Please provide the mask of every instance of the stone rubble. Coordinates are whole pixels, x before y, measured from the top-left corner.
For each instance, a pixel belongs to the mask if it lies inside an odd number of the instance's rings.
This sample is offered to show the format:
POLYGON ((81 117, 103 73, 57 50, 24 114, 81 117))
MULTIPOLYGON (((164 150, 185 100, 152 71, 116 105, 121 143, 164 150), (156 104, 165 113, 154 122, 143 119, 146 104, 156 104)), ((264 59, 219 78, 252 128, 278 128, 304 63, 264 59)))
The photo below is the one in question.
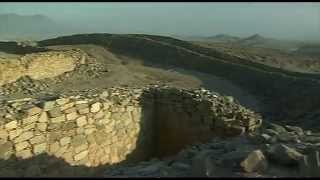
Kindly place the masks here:
MULTIPOLYGON (((182 150, 176 156, 165 159, 138 163, 106 170, 104 177, 145 177, 147 172, 140 172, 144 169, 153 167, 156 168, 157 164, 163 164, 152 173, 151 177, 319 177, 320 161, 318 146, 317 142, 307 144, 302 141, 300 143, 289 141, 281 141, 277 140, 271 144, 261 141, 261 134, 264 133, 270 136, 277 136, 267 132, 263 128, 262 132, 257 132, 253 135, 245 135, 229 138, 223 138, 215 137, 209 142, 201 144, 194 144, 182 150)), ((272 124, 272 130, 282 132, 287 131, 282 125, 272 124)), ((296 127, 294 128, 288 128, 289 131, 306 132, 300 128, 296 127)), ((301 140, 305 136, 309 135, 302 135, 301 140)))
MULTIPOLYGON (((49 84, 56 84, 61 82, 77 74, 91 78, 97 78, 102 74, 108 72, 108 71, 104 66, 99 63, 93 58, 88 56, 85 52, 80 49, 74 49, 66 51, 53 51, 29 54, 20 58, 18 61, 19 62, 17 66, 20 67, 20 66, 29 68, 31 70, 22 70, 13 74, 9 75, 9 71, 14 72, 16 71, 8 69, 3 64, 4 73, 4 78, 9 78, 8 80, 0 78, 0 95, 8 95, 21 92, 26 95, 35 95, 40 93, 38 92, 50 92, 49 84), (55 66, 50 69, 42 67, 43 66, 51 66, 49 65, 55 66), (66 65, 66 60, 70 61, 69 66, 66 65), (65 60, 59 63, 60 59, 65 60), (50 70, 55 68, 55 71, 50 70), (32 69, 38 69, 36 71, 32 69), (47 65, 45 63, 48 61, 47 65), (41 71, 38 70, 45 69, 41 71)), ((0 65, 0 69, 2 68, 0 65)))

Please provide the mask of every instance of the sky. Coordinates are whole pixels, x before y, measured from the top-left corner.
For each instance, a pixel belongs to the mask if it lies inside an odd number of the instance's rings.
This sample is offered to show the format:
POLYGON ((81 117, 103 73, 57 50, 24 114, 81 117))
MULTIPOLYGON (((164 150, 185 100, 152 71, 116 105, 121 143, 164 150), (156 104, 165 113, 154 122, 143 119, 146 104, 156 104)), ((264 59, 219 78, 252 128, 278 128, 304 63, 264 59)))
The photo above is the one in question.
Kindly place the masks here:
POLYGON ((36 2, 16 3, 0 3, 0 14, 5 13, 14 13, 22 15, 29 15, 40 14, 48 16, 56 21, 67 25, 76 27, 82 31, 87 32, 128 33, 141 33, 165 35, 211 36, 223 33, 243 37, 252 35, 257 33, 263 36, 284 39, 292 39, 303 40, 316 39, 320 40, 320 3, 300 3, 296 2, 284 3, 263 3, 259 2, 255 3, 247 3, 243 2, 239 3, 232 2, 218 3, 211 2, 193 3, 182 2, 178 3, 158 3, 136 2, 128 3, 124 2, 114 3, 101 2, 91 3, 82 3, 78 2, 72 3, 46 2, 42 3, 36 2))

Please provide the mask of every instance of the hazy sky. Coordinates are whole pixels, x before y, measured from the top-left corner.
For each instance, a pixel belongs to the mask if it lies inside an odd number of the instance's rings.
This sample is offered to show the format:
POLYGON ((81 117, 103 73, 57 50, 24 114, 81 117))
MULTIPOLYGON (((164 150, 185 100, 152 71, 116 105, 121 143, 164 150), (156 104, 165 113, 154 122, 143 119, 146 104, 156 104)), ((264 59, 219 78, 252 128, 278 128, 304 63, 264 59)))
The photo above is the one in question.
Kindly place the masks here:
POLYGON ((203 35, 208 36, 223 33, 240 36, 248 36, 257 33, 268 37, 302 39, 316 39, 320 40, 320 3, 243 3, 209 3, 188 3, 184 2, 178 3, 128 3, 124 2, 120 3, 51 3, 19 3, 0 3, 0 13, 15 13, 24 15, 39 14, 46 15, 59 22, 66 22, 70 25, 80 27, 85 31, 90 31, 116 33, 141 33, 158 34, 203 35))

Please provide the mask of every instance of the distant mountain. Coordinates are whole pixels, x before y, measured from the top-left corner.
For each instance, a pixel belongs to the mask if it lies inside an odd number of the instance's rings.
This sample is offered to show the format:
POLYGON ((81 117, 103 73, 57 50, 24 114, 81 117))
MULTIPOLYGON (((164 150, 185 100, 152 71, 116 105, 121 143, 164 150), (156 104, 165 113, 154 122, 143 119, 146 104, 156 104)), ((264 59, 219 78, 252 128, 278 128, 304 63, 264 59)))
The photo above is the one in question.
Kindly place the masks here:
POLYGON ((267 48, 284 50, 289 52, 294 50, 300 47, 303 43, 298 41, 293 41, 276 39, 265 37, 261 35, 257 34, 251 35, 252 36, 242 38, 225 34, 218 34, 218 35, 206 37, 202 36, 201 38, 200 36, 187 39, 188 38, 184 38, 184 40, 195 41, 199 41, 209 43, 215 43, 232 44, 247 47, 267 48))
POLYGON ((240 39, 239 37, 232 36, 225 34, 217 34, 219 35, 211 36, 181 36, 177 35, 173 36, 172 37, 187 41, 198 41, 215 42, 228 43, 236 41, 240 39))
POLYGON ((239 38, 238 43, 239 43, 243 45, 248 45, 250 46, 263 44, 268 43, 272 41, 276 41, 278 40, 267 38, 266 38, 258 34, 255 34, 246 38, 240 39, 239 38))
POLYGON ((302 45, 302 42, 291 40, 283 40, 270 38, 264 37, 258 34, 254 34, 254 35, 244 38, 241 39, 236 42, 237 44, 243 46, 252 47, 267 48, 284 50, 289 52, 297 48, 302 45))
POLYGON ((218 34, 218 35, 207 37, 206 39, 210 41, 219 42, 223 42, 228 43, 235 42, 239 40, 240 40, 240 38, 235 36, 231 36, 226 34, 218 34))
POLYGON ((46 16, 42 15, 28 15, 8 14, 0 14, 0 24, 1 22, 0 31, 0 40, 28 40, 48 38, 56 35, 68 32, 68 29, 64 26, 56 22, 50 18, 46 16))
POLYGON ((284 40, 265 37, 259 34, 255 34, 248 37, 239 37, 226 34, 217 34, 219 35, 209 36, 172 36, 174 37, 182 40, 189 41, 195 41, 209 43, 218 43, 227 44, 231 45, 231 44, 245 47, 262 48, 268 48, 272 49, 283 50, 287 52, 291 52, 297 49, 303 45, 307 42, 303 42, 294 40, 284 40))

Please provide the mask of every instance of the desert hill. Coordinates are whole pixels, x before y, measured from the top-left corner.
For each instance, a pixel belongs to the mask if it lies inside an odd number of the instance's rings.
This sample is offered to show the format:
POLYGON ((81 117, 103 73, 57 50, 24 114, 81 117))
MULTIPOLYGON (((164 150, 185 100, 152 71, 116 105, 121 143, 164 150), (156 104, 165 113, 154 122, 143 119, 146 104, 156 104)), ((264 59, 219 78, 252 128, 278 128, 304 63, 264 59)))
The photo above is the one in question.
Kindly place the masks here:
MULTIPOLYGON (((255 49, 239 46, 228 47, 181 40, 169 37, 140 34, 117 34, 98 33, 65 36, 34 42, 0 42, 0 94, 1 144, 0 148, 1 166, 1 174, 8 176, 143 176, 159 177, 166 176, 217 176, 250 177, 316 176, 318 172, 314 159, 318 158, 317 151, 313 149, 319 142, 319 121, 320 91, 319 75, 306 67, 295 69, 285 66, 279 68, 275 63, 281 61, 298 67, 296 62, 287 60, 293 55, 266 48, 255 49), (281 57, 276 61, 268 59, 263 61, 256 57, 263 51, 266 57, 281 57)), ((301 59, 302 63, 306 63, 306 59, 301 59)), ((312 60, 311 65, 318 66, 312 60)))
POLYGON ((299 41, 289 40, 281 40, 273 38, 265 37, 259 34, 255 34, 247 37, 239 37, 226 34, 217 34, 219 35, 211 36, 197 36, 189 37, 177 36, 178 39, 189 41, 206 43, 223 44, 227 46, 233 45, 238 46, 250 48, 264 48, 278 50, 289 52, 305 44, 305 43, 299 41))
MULTIPOLYGON (((71 80, 61 84, 60 89, 64 87, 71 87, 76 84, 84 86, 82 82, 89 84, 96 84, 99 79, 99 86, 103 85, 108 73, 114 75, 109 77, 111 84, 117 84, 117 81, 112 81, 112 77, 118 77, 120 84, 151 82, 159 81, 163 82, 162 77, 170 78, 178 77, 171 73, 177 72, 182 75, 180 80, 176 79, 170 84, 191 85, 183 78, 188 78, 194 77, 202 82, 204 87, 213 87, 217 89, 221 86, 222 81, 214 86, 216 77, 223 79, 235 86, 242 91, 251 95, 245 95, 239 91, 233 91, 227 90, 230 95, 239 97, 246 104, 251 107, 258 101, 265 106, 261 111, 266 117, 274 120, 295 123, 300 123, 309 126, 308 123, 312 123, 311 119, 318 117, 317 112, 314 110, 318 103, 317 98, 319 75, 302 73, 283 68, 283 69, 268 65, 255 60, 249 56, 245 57, 238 57, 213 48, 203 46, 193 43, 163 36, 159 36, 139 34, 118 35, 112 34, 97 33, 95 34, 81 34, 50 39, 37 42, 38 46, 37 48, 51 50, 54 48, 63 49, 65 48, 80 47, 85 50, 89 44, 94 45, 89 48, 91 52, 92 59, 100 59, 98 64, 93 67, 101 67, 102 74, 106 74, 105 78, 101 78, 96 80, 81 80, 81 75, 75 75, 76 79, 71 80), (108 63, 105 59, 113 59, 112 62, 119 65, 109 67, 110 73, 102 67, 108 69, 108 63), (125 68, 137 76, 124 76, 125 68), (141 64, 137 66, 132 66, 129 64, 138 62, 141 64), (307 117, 302 123, 299 119, 307 117), (159 77, 159 72, 164 70, 159 77), (148 76, 144 75, 149 72, 148 76)), ((221 92, 232 87, 226 84, 225 88, 220 89, 221 92)))
POLYGON ((226 34, 219 34, 217 35, 208 37, 206 38, 210 41, 219 42, 223 42, 230 43, 235 42, 239 40, 240 40, 240 38, 235 36, 231 36, 226 34))

